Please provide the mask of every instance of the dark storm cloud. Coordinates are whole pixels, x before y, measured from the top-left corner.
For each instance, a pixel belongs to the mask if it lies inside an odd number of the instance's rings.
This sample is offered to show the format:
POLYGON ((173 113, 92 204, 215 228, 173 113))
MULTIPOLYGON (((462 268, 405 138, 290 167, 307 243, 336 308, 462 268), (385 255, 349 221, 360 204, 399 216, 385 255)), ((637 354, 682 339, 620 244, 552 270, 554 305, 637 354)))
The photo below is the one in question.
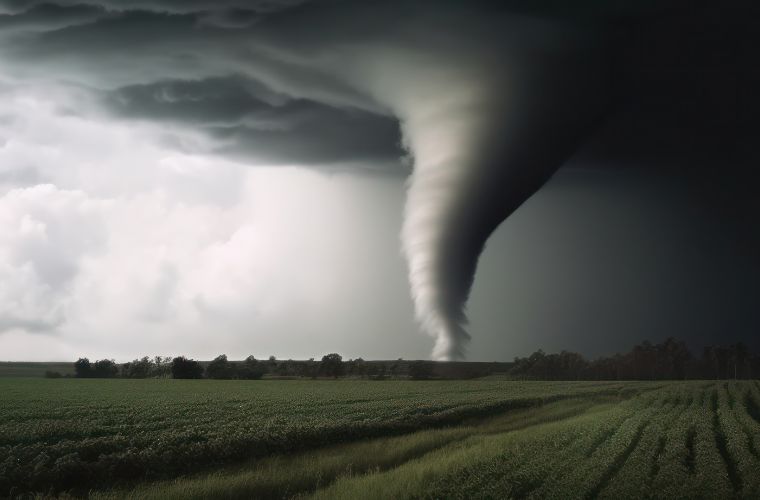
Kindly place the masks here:
POLYGON ((375 116, 359 111, 343 111, 314 105, 310 103, 295 103, 288 114, 278 112, 273 121, 278 122, 285 128, 266 128, 267 124, 247 126, 215 126, 207 128, 215 138, 231 141, 231 145, 217 148, 217 151, 240 157, 254 157, 268 164, 293 163, 316 165, 342 163, 363 163, 370 166, 375 162, 387 168, 390 163, 396 169, 402 168, 398 160, 402 153, 397 122, 384 117, 375 116))
MULTIPOLYGON (((0 30, 0 54, 14 64, 11 74, 84 83, 97 88, 114 88, 127 84, 147 84, 168 79, 194 79, 241 74, 252 76, 281 93, 301 97, 312 97, 324 102, 376 111, 383 111, 360 90, 336 73, 293 54, 288 39, 268 40, 262 25, 252 29, 238 29, 206 23, 207 17, 224 11, 204 11, 177 13, 160 10, 104 10, 102 15, 88 23, 72 23, 55 29, 22 31, 11 29, 0 30)), ((24 13, 8 17, 7 28, 22 27, 24 13)))
POLYGON ((220 11, 229 9, 249 11, 263 13, 269 13, 301 3, 304 0, 58 0, 54 1, 46 0, 0 0, 0 8, 12 12, 22 12, 37 6, 59 6, 71 8, 77 8, 81 6, 91 6, 104 7, 110 10, 148 10, 162 12, 194 12, 214 10, 220 11))
MULTIPOLYGON (((51 70, 65 81, 77 80, 104 93, 102 101, 110 112, 126 118, 141 118, 189 125, 224 143, 211 150, 260 163, 299 163, 320 164, 343 163, 376 163, 384 168, 395 163, 398 172, 402 153, 398 121, 340 78, 271 53, 246 47, 256 43, 257 35, 234 28, 251 19, 250 11, 224 10, 190 12, 186 5, 181 14, 164 11, 158 3, 153 10, 107 10, 113 6, 106 3, 99 7, 41 5, 15 15, 5 16, 7 25, 22 29, 37 10, 67 12, 53 29, 25 31, 1 49, 18 63, 19 73, 40 75, 51 70), (100 16, 82 25, 74 12, 100 12, 100 16), (207 22, 210 15, 223 20, 216 24, 207 22), (25 61, 46 62, 31 66, 25 61), (64 26, 66 19, 78 19, 64 26)), ((272 12, 270 6, 259 12, 272 12)))
POLYGON ((56 78, 92 88, 108 111, 126 119, 146 119, 195 129, 213 138, 212 151, 260 162, 318 164, 383 163, 401 155, 398 130, 414 163, 405 215, 403 238, 418 319, 436 340, 435 357, 462 357, 467 339, 465 307, 479 256, 490 233, 551 177, 579 146, 593 144, 587 158, 620 164, 671 165, 723 172, 725 161, 749 166, 756 121, 758 9, 738 0, 722 11, 707 3, 661 2, 587 2, 575 10, 552 0, 533 4, 481 2, 247 2, 102 0, 83 7, 56 1, 59 10, 70 9, 70 24, 39 30, 45 15, 27 9, 28 3, 4 2, 5 8, 16 15, 3 18, 0 53, 17 80, 56 78), (89 20, 92 6, 103 13, 89 20))
POLYGON ((42 3, 34 5, 29 8, 16 14, 0 14, 0 29, 15 29, 19 30, 28 29, 32 30, 39 29, 55 29, 82 23, 92 22, 105 14, 105 8, 95 5, 76 5, 69 7, 56 4, 42 3))
POLYGON ((260 116, 265 120, 267 115, 277 115, 276 109, 290 105, 290 98, 274 92, 259 83, 241 76, 230 76, 226 77, 214 77, 197 80, 166 80, 153 83, 125 86, 110 92, 104 98, 106 105, 118 114, 128 117, 205 124, 238 124, 243 118, 260 116))
POLYGON ((250 157, 268 163, 299 163, 315 164, 351 161, 394 162, 403 154, 397 120, 356 109, 335 107, 305 99, 296 99, 277 93, 258 82, 240 75, 195 80, 172 80, 140 85, 125 86, 108 93, 105 102, 110 109, 120 116, 195 125, 226 144, 216 151, 240 157, 250 157))

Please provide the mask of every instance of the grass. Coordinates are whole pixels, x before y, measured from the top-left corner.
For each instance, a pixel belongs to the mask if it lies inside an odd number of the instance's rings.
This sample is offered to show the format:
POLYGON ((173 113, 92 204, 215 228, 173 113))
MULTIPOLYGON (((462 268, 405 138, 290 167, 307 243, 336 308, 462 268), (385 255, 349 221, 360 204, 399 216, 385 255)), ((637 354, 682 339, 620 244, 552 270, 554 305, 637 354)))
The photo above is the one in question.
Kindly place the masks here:
MULTIPOLYGON (((756 445, 760 436, 760 424, 754 417, 760 386, 752 382, 590 383, 539 383, 498 381, 432 382, 224 382, 208 387, 208 382, 122 385, 117 380, 85 387, 108 400, 94 406, 92 391, 86 395, 73 387, 59 386, 57 402, 69 410, 83 404, 94 412, 88 423, 94 435, 114 427, 124 436, 145 432, 160 440, 179 418, 178 409, 197 418, 204 413, 232 416, 235 427, 254 434, 264 429, 283 443, 308 434, 315 426, 325 432, 326 440, 281 448, 253 449, 236 461, 215 460, 207 455, 197 468, 181 469, 164 479, 146 474, 109 485, 92 481, 88 489, 69 489, 69 493, 103 499, 298 498, 338 499, 379 498, 760 498, 760 461, 756 445), (349 431, 337 443, 324 418, 349 431), (254 401, 257 411, 233 412, 231 406, 254 401), (131 426, 125 425, 124 408, 152 410, 133 413, 131 426), (164 398, 162 411, 147 402, 164 398), (355 424, 366 433, 351 432, 355 424), (403 427, 387 424, 404 420, 403 427)), ((200 419, 194 439, 184 441, 180 450, 209 448, 202 437, 215 438, 200 419)), ((120 434, 85 437, 71 435, 62 441, 84 453, 96 440, 120 434)), ((45 395, 17 397, 14 401, 25 400, 27 416, 50 406, 45 395)), ((42 453, 52 454, 59 442, 49 441, 41 447, 42 453)), ((144 447, 130 453, 151 455, 144 447)), ((46 381, 50 384, 73 381, 46 381)))
POLYGON ((561 420, 585 412, 594 404, 589 401, 573 399, 549 404, 541 407, 518 410, 501 416, 469 421, 457 426, 416 432, 405 436, 367 440, 349 444, 334 446, 284 457, 275 457, 200 476, 156 483, 131 490, 92 494, 91 498, 106 499, 124 498, 143 499, 197 499, 213 497, 223 491, 223 498, 284 498, 313 492, 330 484, 337 479, 390 470, 442 448, 446 448, 474 436, 488 436, 522 429, 551 421, 561 420))

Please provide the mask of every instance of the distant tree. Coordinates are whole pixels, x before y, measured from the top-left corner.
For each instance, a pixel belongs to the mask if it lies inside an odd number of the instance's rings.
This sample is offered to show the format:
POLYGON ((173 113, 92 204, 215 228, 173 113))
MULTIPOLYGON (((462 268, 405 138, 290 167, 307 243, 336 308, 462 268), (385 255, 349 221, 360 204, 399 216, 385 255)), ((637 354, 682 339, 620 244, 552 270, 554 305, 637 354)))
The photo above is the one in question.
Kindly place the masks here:
POLYGON ((744 379, 748 377, 751 356, 748 348, 744 343, 740 342, 734 345, 733 344, 734 357, 734 378, 744 379))
POLYGON ((706 346, 703 350, 702 360, 703 370, 705 378, 713 378, 717 380, 720 376, 718 357, 715 346, 706 346))
POLYGON ((336 353, 332 353, 324 356, 323 357, 320 364, 320 373, 326 376, 337 378, 343 375, 345 370, 344 364, 340 355, 336 353))
POLYGON ((61 373, 56 371, 46 370, 44 374, 45 379, 46 378, 60 378, 62 377, 61 373))
POLYGON ((150 376, 160 378, 166 378, 172 375, 171 369, 173 362, 172 358, 169 356, 162 357, 160 356, 155 356, 153 363, 151 367, 150 376))
POLYGON ((88 378, 92 377, 92 371, 90 362, 88 358, 80 358, 74 363, 75 377, 80 378, 88 378))
POLYGON ((89 358, 79 358, 74 364, 75 376, 79 378, 112 378, 118 376, 118 365, 112 360, 105 359, 90 363, 89 358))
POLYGON ((315 379, 318 374, 318 364, 313 357, 308 359, 303 365, 301 369, 301 376, 308 377, 315 379))
POLYGON ((267 369, 269 373, 275 373, 278 364, 277 359, 274 355, 270 355, 267 361, 267 369))
POLYGON ((220 355, 210 362, 206 369, 206 374, 208 378, 215 379, 229 379, 236 378, 236 373, 235 366, 229 362, 226 354, 220 355))
POLYGON ((667 339, 664 343, 657 345, 660 354, 658 362, 659 367, 658 372, 659 378, 678 379, 682 379, 686 378, 688 365, 693 359, 691 354, 685 342, 676 340, 672 337, 667 339))
POLYGON ((114 360, 102 359, 104 360, 99 360, 94 363, 91 370, 92 376, 96 378, 115 378, 118 374, 118 367, 114 360))
POLYGON ((248 380, 261 379, 265 372, 265 368, 262 362, 258 361, 253 355, 249 355, 244 361, 241 368, 239 370, 239 378, 248 380))
POLYGON ((657 356, 656 347, 652 345, 649 341, 644 341, 642 344, 634 346, 633 353, 633 360, 635 372, 636 373, 635 378, 641 380, 654 379, 656 370, 656 360, 657 356))
POLYGON ((409 369, 409 375, 411 379, 418 380, 425 380, 429 379, 432 375, 433 370, 432 363, 420 360, 410 362, 409 369))
POLYGON ((760 379, 760 355, 755 355, 750 358, 749 363, 749 378, 754 379, 760 379))
POLYGON ((172 360, 171 369, 172 377, 176 379, 198 379, 202 378, 203 368, 198 362, 180 355, 172 360))
POLYGON ((366 370, 366 365, 363 359, 360 356, 359 358, 348 360, 350 361, 345 362, 345 373, 349 376, 353 376, 364 377, 366 370))
POLYGON ((732 378, 732 360, 733 354, 731 349, 722 346, 718 346, 715 350, 717 360, 718 364, 718 378, 725 379, 732 378))
POLYGON ((726 379, 735 378, 740 379, 760 376, 760 356, 753 356, 746 345, 739 343, 727 346, 705 346, 700 359, 695 359, 685 342, 668 337, 663 343, 655 344, 646 341, 633 347, 628 353, 599 358, 590 362, 585 360, 581 355, 564 351, 559 354, 546 354, 540 350, 525 358, 516 357, 509 372, 511 376, 518 378, 553 379, 621 380, 642 379, 726 379))
POLYGON ((295 363, 292 359, 285 361, 281 361, 278 365, 276 369, 276 374, 280 376, 292 376, 297 374, 297 371, 295 363))
POLYGON ((150 377, 153 371, 154 365, 148 356, 146 356, 140 359, 136 359, 131 362, 125 363, 122 368, 122 376, 126 378, 146 378, 150 377))
POLYGON ((354 375, 361 377, 365 377, 367 374, 367 365, 363 358, 359 357, 354 360, 354 365, 353 369, 354 375))
POLYGON ((577 380, 580 378, 582 371, 586 368, 587 364, 584 358, 580 354, 563 350, 560 354, 561 371, 566 379, 577 380))
POLYGON ((369 364, 367 371, 368 378, 375 380, 384 380, 388 377, 386 364, 384 363, 372 362, 374 363, 369 364))

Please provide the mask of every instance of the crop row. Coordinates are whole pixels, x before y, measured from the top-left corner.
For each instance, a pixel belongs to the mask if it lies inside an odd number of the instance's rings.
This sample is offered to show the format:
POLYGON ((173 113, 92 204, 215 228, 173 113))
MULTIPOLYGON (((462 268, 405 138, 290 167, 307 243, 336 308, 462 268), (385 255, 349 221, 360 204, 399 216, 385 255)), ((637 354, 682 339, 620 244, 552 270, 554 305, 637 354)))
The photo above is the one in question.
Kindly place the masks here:
POLYGON ((760 464, 757 443, 760 438, 760 423, 753 415, 753 405, 760 386, 752 382, 691 382, 669 384, 658 390, 643 393, 614 407, 603 408, 554 424, 537 427, 510 441, 501 456, 456 470, 439 480, 430 497, 466 497, 483 492, 492 497, 575 498, 759 498, 760 464))
POLYGON ((233 462, 368 437, 398 434, 458 422, 467 417, 486 415, 512 408, 530 406, 562 398, 605 394, 652 385, 620 384, 493 382, 488 381, 450 382, 253 381, 210 382, 138 380, 32 380, 5 384, 0 407, 0 495, 14 487, 18 491, 37 491, 83 489, 173 476, 233 462))

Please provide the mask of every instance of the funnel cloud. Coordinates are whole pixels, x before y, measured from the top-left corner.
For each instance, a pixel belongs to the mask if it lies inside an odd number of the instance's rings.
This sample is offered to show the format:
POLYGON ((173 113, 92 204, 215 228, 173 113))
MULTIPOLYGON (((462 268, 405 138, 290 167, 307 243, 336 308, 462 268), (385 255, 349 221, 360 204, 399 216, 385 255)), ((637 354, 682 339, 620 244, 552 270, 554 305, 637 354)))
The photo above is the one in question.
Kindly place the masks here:
MULTIPOLYGON (((467 340, 465 306, 474 277, 477 260, 490 233, 549 178, 578 145, 599 118, 604 102, 603 76, 599 70, 601 55, 587 35, 562 22, 546 22, 511 16, 496 22, 479 20, 471 28, 473 32, 496 32, 500 27, 509 34, 488 38, 489 45, 476 45, 464 40, 453 40, 451 50, 406 54, 412 61, 399 69, 403 56, 388 64, 390 75, 412 75, 392 81, 378 80, 380 101, 388 104, 399 118, 404 140, 413 164, 408 187, 402 234, 403 249, 409 268, 409 279, 417 317, 424 331, 435 339, 433 359, 448 360, 464 358, 467 340)), ((449 33, 455 26, 438 26, 449 33)))

